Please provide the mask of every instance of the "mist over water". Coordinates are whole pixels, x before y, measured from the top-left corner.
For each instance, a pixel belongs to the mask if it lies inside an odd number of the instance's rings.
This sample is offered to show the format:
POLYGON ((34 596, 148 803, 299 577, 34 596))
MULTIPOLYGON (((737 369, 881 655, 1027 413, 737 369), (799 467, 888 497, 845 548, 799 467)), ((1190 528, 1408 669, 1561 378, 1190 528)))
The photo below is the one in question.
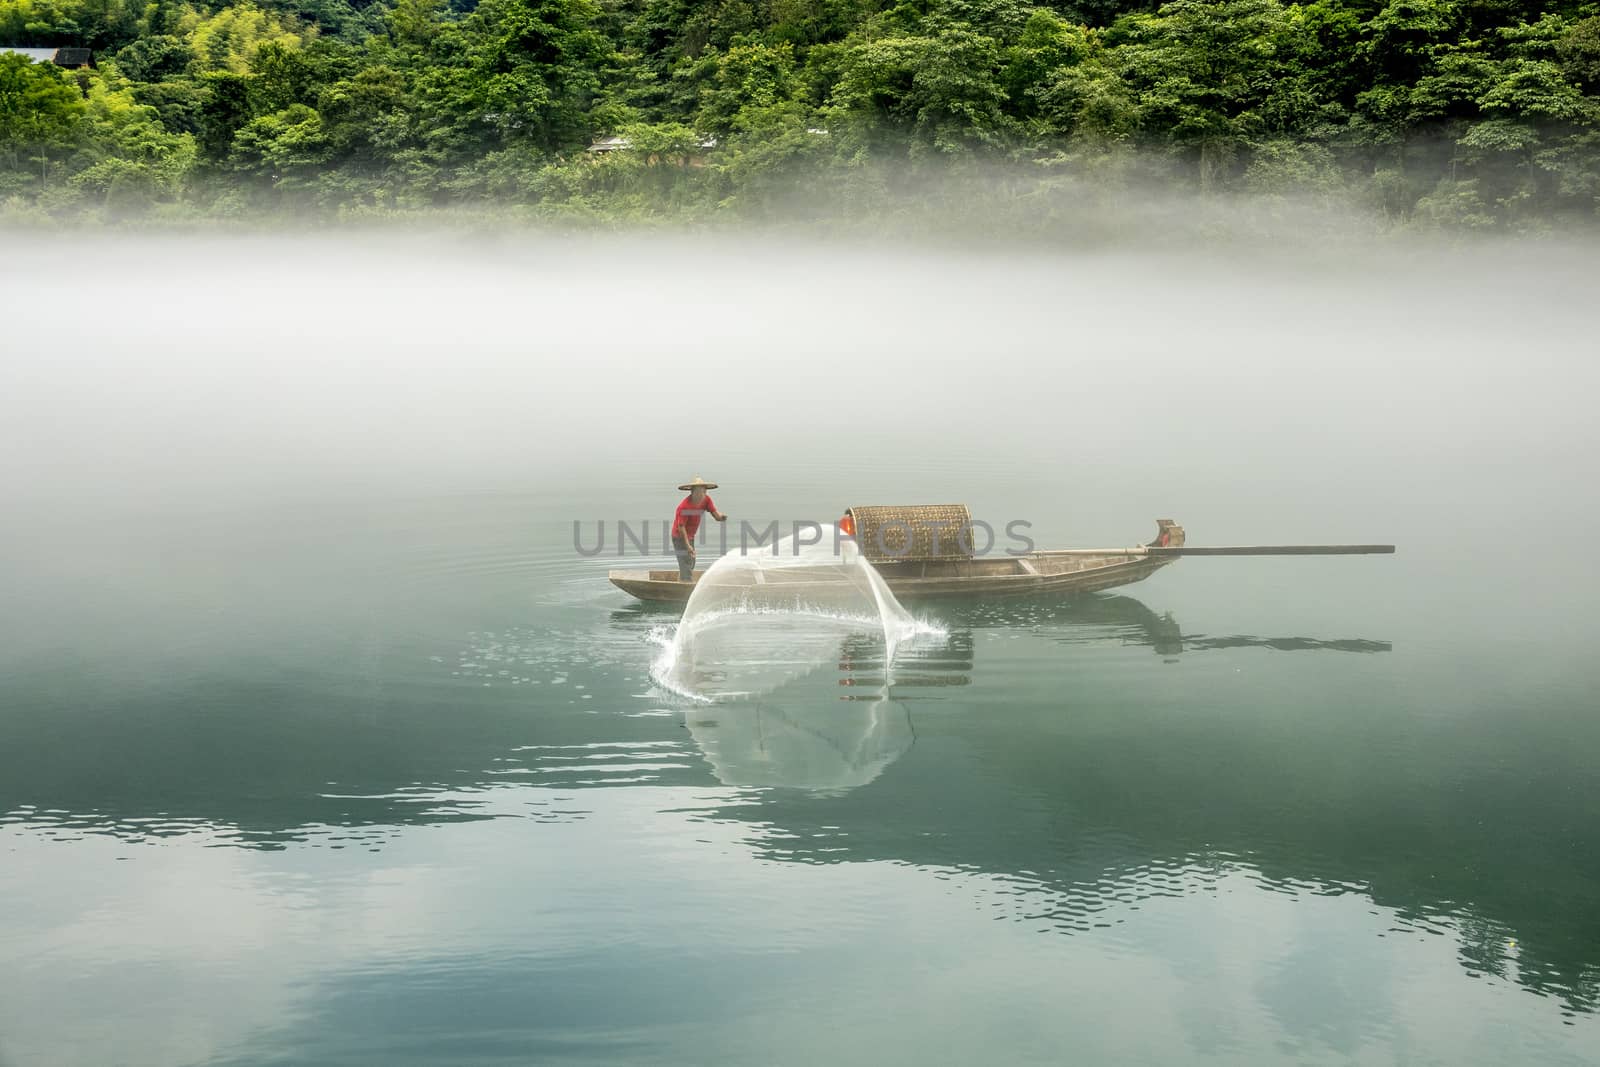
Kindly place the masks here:
POLYGON ((4 292, 15 323, 6 369, 7 437, 7 487, 66 496, 83 483, 122 497, 192 486, 233 494, 330 488, 501 487, 555 474, 579 492, 618 473, 704 462, 708 443, 766 472, 776 460, 821 481, 827 459, 842 453, 876 461, 889 483, 962 452, 1028 479, 1085 477, 1097 467, 1155 464, 1228 483, 1341 466, 1363 476, 1405 454, 1441 462, 1473 452, 1520 461, 1592 436, 1579 396, 1594 380, 1587 316, 1593 252, 1493 246, 1264 256, 1252 247, 1092 253, 831 246, 690 238, 493 241, 381 238, 106 239, 92 263, 61 243, 13 235, 4 292))
POLYGON ((1597 433, 1588 400, 1598 379, 1589 309, 1594 250, 1486 244, 1446 250, 1395 243, 1352 250, 1262 253, 1256 245, 1090 252, 788 244, 760 240, 332 237, 106 238, 90 261, 59 241, 14 235, 3 284, 11 334, 0 372, 0 484, 13 508, 2 539, 27 573, 99 567, 114 541, 121 585, 158 557, 163 587, 208 564, 301 545, 323 565, 359 569, 366 501, 409 501, 519 493, 551 528, 516 542, 561 559, 574 555, 571 523, 660 522, 676 481, 704 470, 730 485, 734 522, 832 521, 850 504, 953 500, 996 526, 1020 518, 1040 547, 1131 543, 1160 515, 1180 518, 1194 543, 1393 540, 1429 547, 1417 562, 1582 531, 1595 512, 1586 483, 1597 433))
POLYGON ((1600 250, 1576 245, 1129 241, 1063 249, 762 236, 323 235, 53 238, 12 233, 0 280, 7 335, 0 360, 0 898, 0 1046, 16 1062, 165 1063, 762 1061, 1055 1060, 1064 1046, 1101 1058, 1397 1061, 1419 1047, 1448 1062, 1589 1062, 1600 1016, 1600 729, 1590 632, 1599 579, 1582 539, 1596 526, 1593 289, 1600 250), (883 642, 833 634, 805 671, 758 698, 700 706, 657 686, 650 671, 677 616, 637 606, 605 581, 608 567, 670 567, 669 553, 580 555, 572 524, 661 523, 695 473, 712 480, 729 524, 835 520, 847 506, 962 502, 997 529, 1023 519, 1039 548, 1136 544, 1174 517, 1194 544, 1396 542, 1394 558, 1184 559, 1141 584, 1081 600, 936 604, 927 617, 944 635, 886 659, 883 642))

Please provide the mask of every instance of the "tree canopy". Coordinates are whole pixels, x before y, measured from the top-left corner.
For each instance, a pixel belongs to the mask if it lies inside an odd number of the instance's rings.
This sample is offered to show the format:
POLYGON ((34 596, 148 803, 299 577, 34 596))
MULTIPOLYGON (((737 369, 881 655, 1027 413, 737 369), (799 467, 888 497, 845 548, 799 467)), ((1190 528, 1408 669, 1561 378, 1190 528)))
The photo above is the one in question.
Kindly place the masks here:
POLYGON ((0 44, 21 47, 86 46, 96 50, 95 68, 71 71, 0 52, 0 202, 8 214, 306 212, 353 213, 505 203, 565 216, 677 218, 769 209, 807 193, 846 199, 894 181, 976 167, 1026 184, 1081 170, 1107 182, 1139 179, 1203 194, 1232 190, 1267 197, 1339 197, 1400 223, 1533 230, 1600 222, 1600 2, 1591 0, 1083 0, 443 0, 0 0, 0 44))

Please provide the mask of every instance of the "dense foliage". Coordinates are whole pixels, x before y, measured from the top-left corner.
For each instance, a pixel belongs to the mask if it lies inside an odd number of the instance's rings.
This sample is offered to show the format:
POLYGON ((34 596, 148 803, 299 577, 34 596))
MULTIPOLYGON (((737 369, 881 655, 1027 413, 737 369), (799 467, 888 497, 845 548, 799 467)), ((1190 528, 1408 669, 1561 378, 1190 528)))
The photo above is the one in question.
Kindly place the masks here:
POLYGON ((8 217, 236 216, 261 212, 370 214, 507 202, 544 215, 631 219, 778 212, 806 202, 866 206, 930 188, 922 180, 979 171, 1016 191, 1071 177, 1110 189, 1151 182, 1198 191, 1354 200, 1393 220, 1489 228, 1551 228, 1600 217, 1600 4, 1590 0, 1174 0, 1158 7, 1136 0, 449 0, 35 0, 0 0, 0 46, 92 46, 96 68, 70 71, 0 52, 0 200, 8 217), (588 151, 604 137, 621 138, 617 151, 588 151))

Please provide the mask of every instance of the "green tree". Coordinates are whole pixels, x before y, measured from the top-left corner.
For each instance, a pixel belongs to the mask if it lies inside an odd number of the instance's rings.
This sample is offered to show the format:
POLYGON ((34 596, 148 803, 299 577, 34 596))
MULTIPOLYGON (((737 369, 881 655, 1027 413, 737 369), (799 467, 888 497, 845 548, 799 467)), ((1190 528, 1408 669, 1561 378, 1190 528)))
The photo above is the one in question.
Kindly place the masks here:
POLYGON ((231 150, 234 134, 252 118, 250 95, 250 80, 247 76, 219 70, 205 75, 202 80, 202 95, 198 109, 199 147, 202 158, 214 162, 225 160, 231 150))
POLYGON ((201 70, 230 72, 246 74, 257 51, 270 43, 286 49, 298 49, 311 34, 298 28, 292 18, 261 8, 247 1, 223 8, 196 23, 189 35, 188 41, 201 70))
POLYGON ((154 35, 139 38, 116 53, 116 64, 123 75, 136 82, 152 82, 183 74, 194 59, 194 53, 182 39, 169 35, 154 35))
POLYGON ((282 110, 250 120, 235 135, 227 163, 233 170, 266 179, 275 185, 292 187, 308 185, 319 167, 329 159, 331 152, 321 117, 314 109, 303 104, 295 104, 282 110))
POLYGON ((353 77, 327 86, 318 97, 316 104, 333 157, 359 168, 363 173, 373 173, 392 164, 417 145, 416 105, 402 72, 383 66, 365 68, 353 77))
POLYGON ((424 49, 432 43, 442 30, 440 18, 441 0, 398 0, 389 16, 389 32, 398 44, 418 49, 424 49))
POLYGON ((1373 66, 1379 82, 1411 83, 1427 68, 1436 48, 1452 40, 1461 26, 1461 13, 1455 0, 1389 0, 1366 25, 1361 53, 1373 66))
POLYGON ((127 84, 115 85, 98 78, 92 85, 79 134, 72 185, 84 195, 93 197, 99 207, 118 213, 133 212, 180 193, 197 156, 194 138, 187 134, 174 134, 163 125, 155 108, 140 103, 127 84))
POLYGON ((1600 94, 1600 16, 1594 16, 1572 24, 1566 28, 1556 43, 1555 48, 1560 62, 1568 77, 1590 94, 1600 94))
POLYGON ((589 25, 597 14, 588 0, 485 0, 459 30, 453 30, 447 47, 462 56, 461 64, 442 71, 432 82, 433 92, 458 137, 479 149, 522 142, 547 151, 586 145, 589 135, 588 109, 600 90, 599 66, 608 53, 607 41, 589 25))
POLYGON ((1279 61, 1279 45, 1289 34, 1288 20, 1278 0, 1177 0, 1162 7, 1156 15, 1134 15, 1117 24, 1118 35, 1126 42, 1116 49, 1114 61, 1119 74, 1138 96, 1138 125, 1144 134, 1193 154, 1202 190, 1216 184, 1249 144, 1272 129, 1266 106, 1279 79, 1287 72, 1279 61))
POLYGON ((283 110, 297 103, 308 103, 314 100, 317 92, 317 72, 301 47, 286 47, 281 41, 269 41, 256 49, 249 62, 252 109, 260 114, 283 110))
POLYGON ((1088 31, 1046 10, 1034 9, 1014 42, 1003 51, 1000 80, 1013 113, 1024 118, 1035 118, 1045 107, 1040 96, 1057 73, 1080 63, 1090 54, 1092 47, 1088 31))
POLYGON ((964 154, 982 146, 1002 147, 1017 128, 1005 110, 1007 95, 1001 81, 1001 49, 998 41, 959 24, 935 23, 923 35, 878 37, 849 45, 841 55, 840 74, 826 109, 829 126, 850 135, 858 146, 894 143, 916 155, 930 149, 940 154, 964 154))
POLYGON ((33 63, 24 56, 0 52, 0 150, 13 174, 36 166, 41 182, 47 180, 52 152, 62 150, 72 143, 86 108, 81 91, 53 66, 33 63))
POLYGON ((801 87, 792 46, 784 42, 774 46, 752 42, 741 42, 715 58, 713 72, 701 92, 696 124, 700 130, 725 138, 737 128, 750 126, 755 114, 793 100, 801 87))

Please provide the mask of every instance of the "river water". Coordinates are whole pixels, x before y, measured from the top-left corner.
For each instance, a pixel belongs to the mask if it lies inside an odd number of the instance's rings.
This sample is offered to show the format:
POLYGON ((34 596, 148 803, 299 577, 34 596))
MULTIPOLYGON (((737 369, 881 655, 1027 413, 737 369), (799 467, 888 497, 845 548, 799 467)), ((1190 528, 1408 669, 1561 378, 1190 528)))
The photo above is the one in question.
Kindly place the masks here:
POLYGON ((1347 1062, 1600 1063, 1600 664, 1593 652, 1596 530, 1592 254, 1569 249, 1047 254, 729 243, 121 239, 86 264, 74 248, 20 237, 1 278, 11 339, 0 362, 0 604, 0 1063, 45 1064, 1347 1062), (912 605, 942 636, 912 643, 887 670, 880 642, 842 634, 823 667, 758 700, 699 705, 655 688, 649 670, 675 620, 611 588, 615 522, 663 519, 695 472, 734 519, 828 521, 853 504, 966 502, 998 528, 1021 519, 1040 547, 1134 544, 1172 516, 1196 543, 1395 541, 1394 557, 1183 559, 1142 583, 1092 597, 912 605))

